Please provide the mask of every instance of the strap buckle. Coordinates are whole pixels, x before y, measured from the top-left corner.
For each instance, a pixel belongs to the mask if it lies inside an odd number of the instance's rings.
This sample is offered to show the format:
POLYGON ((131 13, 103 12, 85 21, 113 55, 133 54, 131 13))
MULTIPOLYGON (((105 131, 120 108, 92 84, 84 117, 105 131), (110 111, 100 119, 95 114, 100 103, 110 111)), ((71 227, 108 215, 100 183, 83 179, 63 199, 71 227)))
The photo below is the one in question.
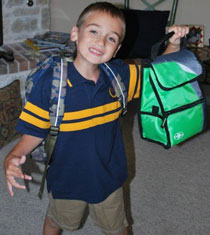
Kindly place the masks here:
POLYGON ((59 126, 51 126, 50 129, 49 134, 52 136, 57 136, 59 132, 59 128, 60 130, 59 126))

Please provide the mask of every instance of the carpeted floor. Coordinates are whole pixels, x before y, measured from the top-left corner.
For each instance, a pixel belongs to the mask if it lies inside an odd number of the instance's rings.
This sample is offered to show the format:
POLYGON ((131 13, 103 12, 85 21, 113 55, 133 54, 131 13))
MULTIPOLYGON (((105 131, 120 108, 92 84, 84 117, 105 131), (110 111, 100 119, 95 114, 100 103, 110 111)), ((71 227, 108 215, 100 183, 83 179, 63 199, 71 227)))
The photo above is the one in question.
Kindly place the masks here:
MULTIPOLYGON (((210 130, 209 130, 187 141, 183 145, 176 146, 169 150, 164 149, 158 145, 141 140, 139 136, 137 120, 135 113, 137 103, 129 104, 129 114, 122 121, 124 139, 128 158, 129 178, 124 187, 127 216, 131 225, 129 234, 142 235, 210 235, 210 130)), ((14 142, 9 145, 4 147, 0 152, 0 235, 42 235, 42 226, 48 201, 46 196, 40 201, 37 195, 41 174, 43 167, 30 161, 29 160, 23 169, 30 172, 34 179, 28 186, 30 191, 15 190, 15 195, 12 199, 7 192, 4 178, 2 165, 4 157, 14 143, 14 142)), ((81 229, 70 234, 74 235, 101 235, 100 231, 92 225, 89 216, 81 229)), ((64 235, 68 234, 68 232, 63 232, 64 235)))

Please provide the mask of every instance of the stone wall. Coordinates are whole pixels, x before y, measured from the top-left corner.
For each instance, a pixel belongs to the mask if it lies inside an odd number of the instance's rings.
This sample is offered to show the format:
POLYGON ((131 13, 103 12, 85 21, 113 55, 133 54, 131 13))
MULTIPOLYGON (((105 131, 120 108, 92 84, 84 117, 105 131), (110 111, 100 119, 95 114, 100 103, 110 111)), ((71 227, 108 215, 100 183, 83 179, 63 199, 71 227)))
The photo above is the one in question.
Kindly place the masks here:
POLYGON ((50 26, 50 0, 33 0, 33 4, 30 8, 27 4, 28 0, 2 0, 3 18, 3 34, 4 44, 7 44, 22 41, 28 37, 32 37, 36 34, 43 33, 49 30, 50 26))

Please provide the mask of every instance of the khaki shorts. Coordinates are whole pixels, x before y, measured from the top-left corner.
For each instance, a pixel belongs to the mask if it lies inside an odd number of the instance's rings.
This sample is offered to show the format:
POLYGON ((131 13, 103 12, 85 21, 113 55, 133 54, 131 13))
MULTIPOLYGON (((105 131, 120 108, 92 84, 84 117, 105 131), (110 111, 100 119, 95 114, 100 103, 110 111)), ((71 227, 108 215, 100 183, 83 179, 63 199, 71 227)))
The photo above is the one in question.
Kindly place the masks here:
POLYGON ((83 201, 77 200, 69 200, 53 199, 51 194, 49 194, 49 204, 47 214, 60 228, 64 230, 71 231, 75 230, 79 228, 85 211, 87 207, 88 207, 91 218, 94 224, 102 230, 104 234, 109 235, 120 235, 124 229, 124 228, 128 226, 128 223, 126 219, 124 207, 123 194, 122 188, 120 188, 114 192, 106 199, 102 202, 97 204, 89 204, 83 201))

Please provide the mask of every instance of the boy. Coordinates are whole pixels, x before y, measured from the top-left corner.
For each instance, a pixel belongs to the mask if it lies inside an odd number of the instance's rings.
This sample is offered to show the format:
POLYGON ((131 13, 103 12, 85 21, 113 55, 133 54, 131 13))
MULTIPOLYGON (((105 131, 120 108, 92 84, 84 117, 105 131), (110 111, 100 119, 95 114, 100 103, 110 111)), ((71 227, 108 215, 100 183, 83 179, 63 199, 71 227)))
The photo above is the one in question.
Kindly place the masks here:
MULTIPOLYGON (((126 158, 119 123, 121 108, 116 96, 112 93, 110 82, 106 79, 106 75, 97 66, 112 59, 119 49, 125 33, 125 21, 122 13, 118 8, 107 2, 98 2, 88 6, 79 17, 77 24, 71 31, 71 40, 76 43, 76 55, 73 63, 69 63, 68 74, 68 84, 65 102, 65 114, 63 119, 53 155, 53 159, 47 174, 47 188, 50 201, 44 225, 43 234, 48 235, 60 234, 63 229, 71 231, 78 228, 86 206, 88 206, 91 218, 98 227, 107 235, 126 235, 128 223, 125 216, 122 191, 122 187, 127 177, 126 158)), ((49 102, 52 73, 50 69, 39 81, 30 96, 20 117, 17 129, 24 134, 20 141, 11 151, 5 159, 5 173, 10 194, 14 195, 12 187, 23 189, 26 188, 15 181, 15 177, 31 180, 31 177, 22 173, 18 166, 25 162, 25 155, 34 149, 47 135, 49 127, 49 102)), ((115 66, 124 81, 128 94, 128 100, 139 97, 140 85, 138 77, 140 66, 128 65, 119 60, 114 60, 110 62, 115 66)), ((184 27, 173 26, 169 30, 175 32, 165 53, 179 51, 180 39, 188 33, 188 28, 184 27)))

